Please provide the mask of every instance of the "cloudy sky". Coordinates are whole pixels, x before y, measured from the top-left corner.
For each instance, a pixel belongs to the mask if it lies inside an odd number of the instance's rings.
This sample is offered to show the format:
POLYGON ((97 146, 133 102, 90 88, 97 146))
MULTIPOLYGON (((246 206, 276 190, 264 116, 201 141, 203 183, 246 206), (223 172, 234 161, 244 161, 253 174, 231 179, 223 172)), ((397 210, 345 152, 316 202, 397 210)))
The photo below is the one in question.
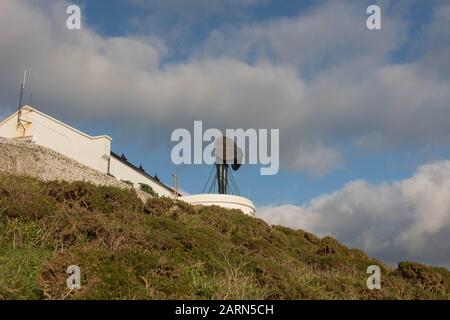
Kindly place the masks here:
POLYGON ((114 138, 113 149, 170 183, 172 173, 179 175, 182 189, 192 193, 202 192, 210 171, 207 166, 174 166, 170 159, 170 133, 177 128, 192 129, 194 120, 202 120, 205 128, 280 128, 281 171, 275 176, 260 176, 258 166, 245 166, 235 175, 243 196, 250 196, 257 206, 259 215, 268 221, 335 237, 350 246, 366 250, 369 254, 393 264, 401 260, 412 260, 450 267, 450 0, 346 1, 220 0, 118 0, 112 1, 0 0, 0 118, 17 109, 19 86, 24 68, 29 69, 25 102, 92 134, 109 134, 114 138), (382 30, 367 30, 366 10, 369 4, 378 4, 382 11, 382 30), (82 30, 68 30, 66 8, 73 3, 81 6, 82 30))

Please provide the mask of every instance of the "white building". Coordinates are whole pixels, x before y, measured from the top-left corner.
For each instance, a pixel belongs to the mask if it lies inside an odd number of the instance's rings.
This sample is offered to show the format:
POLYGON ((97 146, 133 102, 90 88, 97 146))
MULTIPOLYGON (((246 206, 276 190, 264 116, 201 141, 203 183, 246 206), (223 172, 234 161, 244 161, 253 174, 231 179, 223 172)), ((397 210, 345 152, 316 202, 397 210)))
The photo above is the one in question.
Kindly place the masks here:
POLYGON ((255 207, 251 200, 240 196, 227 194, 196 194, 194 195, 189 195, 180 197, 179 199, 190 204, 194 206, 198 205, 205 206, 211 206, 213 205, 222 207, 228 209, 236 209, 240 210, 244 213, 251 216, 255 216, 255 207))
POLYGON ((159 179, 145 172, 142 167, 137 167, 129 162, 124 155, 120 156, 111 151, 111 144, 112 140, 108 135, 95 136, 91 136, 76 129, 38 110, 29 106, 23 106, 21 110, 16 112, 1 122, 0 123, 0 137, 32 142, 51 149, 66 156, 103 173, 111 175, 118 179, 132 182, 137 189, 140 183, 144 183, 152 187, 155 192, 162 196, 174 196, 174 191, 170 187, 159 181, 159 179))
MULTIPOLYGON (((142 167, 138 167, 129 162, 123 154, 119 155, 111 151, 111 144, 112 140, 108 135, 91 136, 72 127, 30 106, 25 106, 7 118, 0 123, 0 137, 35 143, 53 150, 102 173, 111 175, 120 180, 132 182, 135 188, 139 188, 141 183, 149 185, 158 195, 171 197, 175 195, 174 190, 146 172, 142 167)), ((179 199, 193 205, 200 205, 204 206, 215 205, 230 209, 238 209, 248 215, 255 216, 255 206, 250 200, 240 196, 223 194, 200 194, 180 197, 179 199)))

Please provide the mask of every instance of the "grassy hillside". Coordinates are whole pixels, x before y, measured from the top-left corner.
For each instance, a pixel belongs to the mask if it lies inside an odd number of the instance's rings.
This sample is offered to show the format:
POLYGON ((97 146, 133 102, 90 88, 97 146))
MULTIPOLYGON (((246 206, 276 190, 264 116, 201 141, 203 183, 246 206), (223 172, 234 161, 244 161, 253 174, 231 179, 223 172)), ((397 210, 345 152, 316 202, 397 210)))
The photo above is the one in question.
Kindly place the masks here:
POLYGON ((32 178, 0 175, 0 298, 7 299, 249 299, 399 299, 433 298, 449 299, 450 274, 446 269, 429 267, 413 263, 401 263, 395 271, 358 250, 349 249, 330 237, 320 239, 310 233, 278 226, 270 226, 261 220, 248 217, 237 211, 229 211, 217 207, 194 208, 184 203, 162 198, 151 199, 144 205, 133 192, 107 187, 97 187, 88 183, 44 182, 32 178), (368 290, 366 286, 366 267, 376 263, 382 268, 382 290, 368 290), (73 263, 81 268, 82 289, 70 291, 66 286, 66 268, 73 263))

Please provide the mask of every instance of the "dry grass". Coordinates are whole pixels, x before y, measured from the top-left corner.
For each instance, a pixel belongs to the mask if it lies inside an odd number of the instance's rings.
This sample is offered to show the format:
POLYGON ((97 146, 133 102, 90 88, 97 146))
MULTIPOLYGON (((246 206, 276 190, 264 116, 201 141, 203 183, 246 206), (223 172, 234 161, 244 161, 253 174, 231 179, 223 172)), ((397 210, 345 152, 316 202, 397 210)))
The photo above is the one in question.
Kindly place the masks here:
POLYGON ((329 237, 320 239, 309 233, 278 226, 269 226, 264 221, 246 216, 239 211, 229 211, 218 207, 194 208, 183 202, 155 197, 142 204, 135 192, 108 187, 97 187, 89 183, 43 182, 34 178, 0 175, 0 294, 0 298, 7 299, 449 299, 450 273, 446 269, 429 267, 412 263, 403 263, 394 270, 369 257, 362 251, 348 248, 329 237), (366 267, 377 263, 382 269, 382 289, 370 291, 366 287, 366 267), (66 286, 66 268, 73 263, 81 268, 82 285, 80 290, 69 290, 66 286))

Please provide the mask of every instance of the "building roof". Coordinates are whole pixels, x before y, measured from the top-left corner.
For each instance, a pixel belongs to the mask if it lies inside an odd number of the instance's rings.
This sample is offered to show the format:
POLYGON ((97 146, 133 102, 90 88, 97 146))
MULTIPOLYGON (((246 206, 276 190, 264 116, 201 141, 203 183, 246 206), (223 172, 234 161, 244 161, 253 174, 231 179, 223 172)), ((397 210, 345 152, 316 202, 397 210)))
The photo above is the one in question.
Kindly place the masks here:
MULTIPOLYGON (((90 139, 96 139, 105 138, 112 142, 112 138, 107 135, 91 136, 75 128, 44 113, 30 106, 26 105, 20 109, 29 111, 34 112, 55 122, 73 131, 90 139)), ((160 181, 159 178, 151 176, 150 174, 146 173, 142 166, 138 167, 128 161, 124 155, 120 156, 115 153, 111 151, 111 156, 117 159, 129 167, 137 171, 141 174, 152 180, 152 181, 171 192, 174 192, 174 190, 165 184, 160 181)), ((11 115, 2 121, 0 122, 0 126, 19 114, 17 110, 16 112, 11 115)))
MULTIPOLYGON (((155 183, 168 190, 171 192, 174 192, 174 190, 165 184, 160 181, 159 178, 157 178, 147 173, 142 167, 142 166, 137 167, 137 166, 130 162, 128 160, 124 155, 125 154, 119 155, 111 150, 111 156, 118 160, 124 164, 131 168, 150 179, 151 180, 155 183)), ((178 195, 181 196, 181 194, 178 195)))
MULTIPOLYGON (((112 138, 107 135, 92 136, 85 133, 67 124, 48 115, 30 106, 26 105, 20 109, 29 111, 34 112, 55 122, 89 139, 96 139, 105 138, 109 140, 110 141, 112 141, 112 138)), ((16 112, 11 115, 1 122, 0 121, 0 126, 4 123, 11 119, 13 117, 17 116, 18 112, 17 110, 16 112)))

